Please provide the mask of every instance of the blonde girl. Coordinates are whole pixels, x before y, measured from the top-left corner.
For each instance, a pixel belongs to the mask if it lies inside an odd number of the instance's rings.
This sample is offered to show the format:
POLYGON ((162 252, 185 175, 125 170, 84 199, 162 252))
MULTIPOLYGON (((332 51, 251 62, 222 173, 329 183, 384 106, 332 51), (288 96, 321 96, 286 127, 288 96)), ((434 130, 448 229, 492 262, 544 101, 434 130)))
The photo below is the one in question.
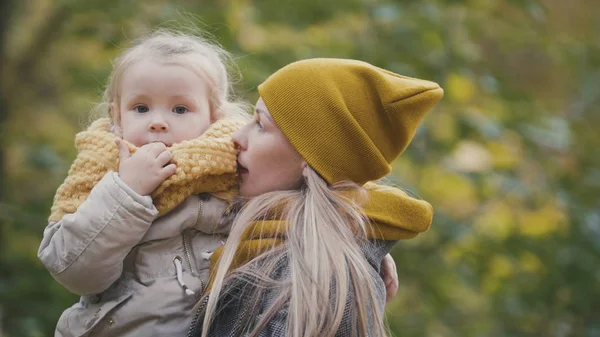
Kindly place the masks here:
POLYGON ((390 172, 390 165, 409 144, 421 119, 442 97, 443 91, 436 83, 402 76, 359 61, 335 59, 311 59, 293 63, 279 70, 259 86, 259 98, 254 119, 234 135, 234 141, 239 148, 238 170, 242 178, 240 194, 250 199, 237 216, 224 249, 213 254, 216 272, 209 294, 199 305, 189 336, 383 336, 387 334, 383 321, 385 287, 378 271, 382 259, 397 239, 410 238, 427 229, 431 221, 431 208, 427 203, 409 198, 402 192, 365 183, 382 177, 390 172))
POLYGON ((229 56, 223 49, 198 36, 158 31, 138 41, 115 60, 101 106, 110 117, 97 120, 85 131, 77 135, 78 154, 65 181, 57 191, 49 220, 37 255, 55 279, 68 290, 81 296, 80 301, 63 312, 57 324, 55 336, 184 336, 191 322, 190 311, 206 287, 208 276, 208 259, 212 251, 221 245, 229 229, 217 223, 237 185, 235 153, 230 134, 242 125, 235 117, 243 115, 244 106, 232 100, 226 64, 229 56))

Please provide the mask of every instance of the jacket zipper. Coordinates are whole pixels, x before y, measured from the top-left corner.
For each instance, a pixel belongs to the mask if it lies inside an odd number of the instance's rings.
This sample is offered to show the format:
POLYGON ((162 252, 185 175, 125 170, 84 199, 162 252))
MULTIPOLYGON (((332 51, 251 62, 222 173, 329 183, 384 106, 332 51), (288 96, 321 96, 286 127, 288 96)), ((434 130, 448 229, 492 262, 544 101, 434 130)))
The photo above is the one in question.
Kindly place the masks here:
MULTIPOLYGON (((192 263, 192 259, 190 251, 188 248, 188 244, 186 238, 185 231, 182 235, 183 247, 185 254, 184 254, 188 263, 190 270, 193 275, 197 275, 193 267, 192 263)), ((201 218, 203 214, 203 201, 200 197, 199 202, 199 206, 198 215, 197 219, 201 219, 201 218)))
POLYGON ((186 259, 192 275, 196 275, 194 268, 193 269, 191 254, 188 248, 187 239, 185 233, 185 231, 182 235, 183 247, 186 259))
POLYGON ((208 301, 208 297, 205 297, 202 302, 198 309, 196 311, 190 326, 190 330, 188 332, 187 337, 195 337, 199 328, 201 329, 202 327, 200 324, 200 328, 199 325, 199 320, 201 312, 205 310, 204 309, 208 301))

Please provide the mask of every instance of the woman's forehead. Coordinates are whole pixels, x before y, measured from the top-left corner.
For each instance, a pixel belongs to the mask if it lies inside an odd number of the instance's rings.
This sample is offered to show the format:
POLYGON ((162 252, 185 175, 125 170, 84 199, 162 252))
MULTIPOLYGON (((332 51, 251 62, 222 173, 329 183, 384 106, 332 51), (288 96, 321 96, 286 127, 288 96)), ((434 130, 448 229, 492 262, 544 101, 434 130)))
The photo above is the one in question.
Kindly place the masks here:
POLYGON ((271 121, 274 122, 272 117, 267 107, 262 99, 263 98, 259 98, 255 106, 255 112, 267 118, 271 121))

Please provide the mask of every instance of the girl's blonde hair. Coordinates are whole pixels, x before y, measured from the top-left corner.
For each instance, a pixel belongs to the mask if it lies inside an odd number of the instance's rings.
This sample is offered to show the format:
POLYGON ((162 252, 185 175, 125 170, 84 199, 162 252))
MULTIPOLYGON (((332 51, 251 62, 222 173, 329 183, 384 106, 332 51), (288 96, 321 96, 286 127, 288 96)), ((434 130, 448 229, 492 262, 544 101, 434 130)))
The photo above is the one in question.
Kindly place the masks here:
POLYGON ((119 103, 122 78, 131 65, 141 60, 150 60, 167 64, 175 64, 185 67, 194 72, 206 82, 209 89, 209 100, 211 111, 211 121, 226 117, 247 117, 248 105, 237 100, 233 94, 231 77, 228 71, 228 65, 233 65, 231 55, 219 45, 197 34, 178 32, 165 29, 159 29, 147 36, 134 41, 133 45, 122 53, 113 63, 113 68, 106 85, 101 103, 96 107, 96 111, 103 114, 108 113, 114 125, 119 123, 119 110, 111 108, 119 103))
MULTIPOLYGON (((286 336, 334 336, 340 327, 342 320, 350 319, 352 336, 384 336, 388 334, 383 322, 383 311, 378 304, 383 305, 385 296, 376 297, 377 291, 373 269, 361 249, 362 245, 369 244, 366 233, 367 221, 359 205, 366 201, 366 191, 354 183, 344 182, 330 186, 308 165, 304 170, 304 186, 299 190, 270 192, 251 199, 244 206, 236 218, 218 265, 218 269, 206 306, 202 335, 206 337, 217 314, 219 297, 231 293, 237 297, 241 287, 228 287, 231 283, 241 280, 250 284, 250 290, 244 292, 244 311, 259 308, 267 302, 267 292, 270 307, 263 314, 248 336, 258 336, 277 312, 286 307, 288 311, 286 336), (287 226, 285 243, 278 245, 226 276, 244 232, 251 222, 264 220, 274 208, 285 204, 280 222, 281 226, 287 226), (283 260, 288 262, 290 277, 276 280, 283 260), (340 194, 342 190, 356 190, 352 199, 340 194)), ((244 326, 250 322, 235 322, 244 326)))

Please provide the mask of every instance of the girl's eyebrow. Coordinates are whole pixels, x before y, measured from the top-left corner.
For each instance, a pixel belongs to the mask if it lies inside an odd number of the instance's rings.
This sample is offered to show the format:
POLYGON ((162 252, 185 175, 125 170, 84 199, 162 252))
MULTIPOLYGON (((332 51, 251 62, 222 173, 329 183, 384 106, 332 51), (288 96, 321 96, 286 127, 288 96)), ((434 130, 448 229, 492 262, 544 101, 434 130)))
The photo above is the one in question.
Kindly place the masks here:
POLYGON ((196 97, 195 97, 191 95, 184 94, 182 95, 174 95, 170 98, 177 100, 185 100, 196 101, 196 97))
POLYGON ((123 97, 122 98, 127 101, 138 100, 143 99, 145 99, 143 100, 151 98, 149 96, 143 93, 134 93, 127 96, 123 97))

